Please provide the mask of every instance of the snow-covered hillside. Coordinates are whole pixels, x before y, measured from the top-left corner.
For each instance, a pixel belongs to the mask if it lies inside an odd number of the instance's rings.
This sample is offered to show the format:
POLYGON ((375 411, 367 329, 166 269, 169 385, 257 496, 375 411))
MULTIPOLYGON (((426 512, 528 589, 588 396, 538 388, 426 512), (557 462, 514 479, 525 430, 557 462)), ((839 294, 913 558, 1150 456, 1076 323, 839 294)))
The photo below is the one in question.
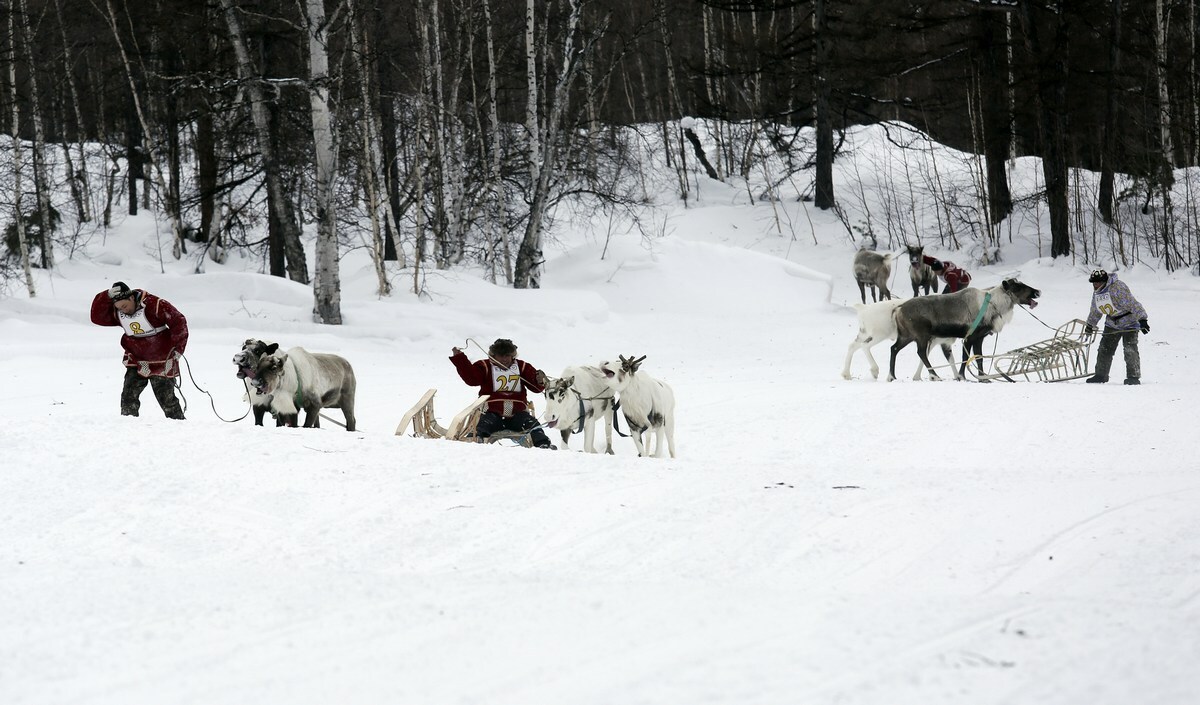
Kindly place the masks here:
MULTIPOLYGON (((847 345, 855 335, 852 244, 837 220, 795 202, 748 203, 744 190, 711 183, 690 208, 672 210, 664 238, 599 241, 584 232, 561 233, 541 291, 496 288, 468 272, 429 272, 427 301, 402 292, 382 301, 372 294, 372 269, 354 252, 343 261, 345 326, 311 324, 312 293, 302 286, 252 273, 256 264, 236 259, 195 276, 189 262, 159 264, 153 220, 132 218, 39 284, 39 297, 0 299, 0 414, 4 443, 0 506, 0 702, 117 704, 370 703, 527 705, 755 703, 1191 705, 1200 691, 1200 494, 1194 438, 1200 280, 1139 266, 1121 274, 1149 311, 1152 333, 1142 339, 1144 385, 913 383, 914 351, 901 353, 898 382, 873 381, 860 357, 851 382, 839 377, 847 345), (615 456, 551 452, 393 436, 401 414, 431 387, 443 422, 474 397, 447 361, 452 346, 512 337, 524 359, 550 372, 623 354, 647 355, 643 370, 673 384, 678 400, 677 459, 636 458, 630 440, 620 438, 615 456), (248 336, 345 356, 357 369, 359 432, 264 428, 221 421, 246 411, 230 359, 248 336), (140 418, 119 417, 119 330, 89 324, 90 298, 117 279, 162 295, 189 317, 187 422, 168 422, 146 391, 140 418)), ((1017 239, 1001 265, 974 267, 961 253, 935 252, 967 265, 982 288, 1013 275, 1043 291, 1036 319, 1022 308, 988 353, 1049 338, 1050 327, 1087 314, 1090 263, 1038 259, 1034 233, 1017 239)), ((893 291, 908 293, 901 267, 893 291)))

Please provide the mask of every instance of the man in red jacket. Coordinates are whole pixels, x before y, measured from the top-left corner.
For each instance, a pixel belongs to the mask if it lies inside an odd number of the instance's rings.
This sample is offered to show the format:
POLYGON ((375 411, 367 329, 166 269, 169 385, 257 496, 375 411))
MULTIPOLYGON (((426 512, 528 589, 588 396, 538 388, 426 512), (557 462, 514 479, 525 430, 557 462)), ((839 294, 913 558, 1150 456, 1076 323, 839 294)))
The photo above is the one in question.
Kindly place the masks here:
POLYGON ((123 362, 126 368, 121 397, 121 415, 139 416, 140 396, 148 382, 167 418, 183 420, 184 415, 175 392, 174 380, 179 376, 178 358, 184 353, 188 338, 187 319, 170 303, 142 290, 132 290, 123 282, 116 282, 108 289, 97 294, 92 303, 91 319, 94 324, 104 326, 119 326, 125 331, 120 343, 124 351, 123 362))
POLYGON ((925 264, 929 265, 936 275, 945 282, 941 293, 952 293, 962 290, 970 284, 971 278, 968 272, 950 261, 937 259, 926 255, 922 258, 925 264))
POLYGON ((488 358, 471 363, 461 349, 454 346, 450 360, 465 383, 480 388, 480 396, 487 396, 489 400, 487 408, 482 414, 476 428, 476 437, 486 439, 500 429, 522 432, 531 431, 532 442, 537 448, 556 449, 530 412, 526 389, 538 393, 544 392, 546 378, 544 373, 525 361, 516 358, 517 348, 510 339, 498 339, 489 347, 488 358))

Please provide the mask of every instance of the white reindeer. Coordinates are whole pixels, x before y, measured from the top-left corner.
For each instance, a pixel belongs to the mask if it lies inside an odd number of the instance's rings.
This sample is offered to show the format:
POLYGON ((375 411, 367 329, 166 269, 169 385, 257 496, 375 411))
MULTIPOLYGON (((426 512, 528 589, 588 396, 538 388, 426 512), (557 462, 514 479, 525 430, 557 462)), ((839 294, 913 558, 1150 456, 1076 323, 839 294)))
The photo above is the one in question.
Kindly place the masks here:
POLYGON ((619 396, 620 408, 629 426, 639 456, 647 456, 647 451, 643 444, 642 433, 648 429, 655 433, 654 457, 663 457, 663 442, 665 437, 671 458, 675 458, 674 435, 674 422, 675 400, 672 388, 664 382, 637 371, 646 356, 638 358, 619 356, 619 365, 607 361, 600 363, 599 367, 607 379, 609 385, 619 396))
POLYGON ((588 365, 565 367, 560 378, 548 380, 544 394, 546 405, 542 418, 546 428, 556 428, 560 430, 564 449, 571 434, 582 430, 584 436, 583 443, 585 452, 596 453, 594 442, 596 422, 602 415, 606 428, 606 454, 613 454, 612 440, 613 420, 616 403, 613 389, 608 385, 606 376, 599 367, 588 365))
MULTIPOLYGON (((847 380, 851 379, 850 367, 855 351, 862 350, 870 365, 872 377, 878 379, 879 367, 871 352, 871 348, 880 343, 895 340, 897 336, 897 328, 893 311, 905 300, 893 299, 870 304, 852 304, 858 315, 858 334, 848 347, 842 377, 847 380)), ((932 339, 929 344, 930 350, 935 345, 940 346, 957 380, 959 375, 958 368, 952 357, 950 339, 932 339)), ((920 380, 925 367, 923 362, 919 361, 913 380, 920 380)))

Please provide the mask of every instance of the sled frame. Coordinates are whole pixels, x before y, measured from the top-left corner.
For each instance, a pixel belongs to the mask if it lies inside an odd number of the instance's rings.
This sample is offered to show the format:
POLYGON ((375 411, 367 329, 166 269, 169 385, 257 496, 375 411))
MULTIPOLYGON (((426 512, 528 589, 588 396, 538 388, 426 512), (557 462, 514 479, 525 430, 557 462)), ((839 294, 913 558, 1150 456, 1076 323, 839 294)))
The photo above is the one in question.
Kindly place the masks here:
POLYGON ((1089 377, 1091 346, 1096 336, 1094 332, 1089 332, 1087 323, 1079 319, 1073 319, 1057 328, 1052 338, 997 355, 972 356, 967 360, 968 370, 972 370, 971 363, 981 359, 990 364, 990 372, 982 375, 972 372, 979 381, 989 381, 997 379, 1013 382, 1020 381, 1060 382, 1089 377))
MULTIPOLYGON (((437 422, 434 410, 434 399, 437 389, 429 389, 420 399, 402 418, 395 432, 396 436, 404 436, 411 424, 413 436, 420 438, 441 439, 470 442, 479 442, 475 434, 477 424, 488 403, 488 398, 484 396, 477 397, 474 401, 453 417, 448 425, 444 427, 437 422)), ((509 439, 527 447, 532 447, 532 439, 529 432, 517 432, 502 430, 483 440, 489 443, 509 439)))

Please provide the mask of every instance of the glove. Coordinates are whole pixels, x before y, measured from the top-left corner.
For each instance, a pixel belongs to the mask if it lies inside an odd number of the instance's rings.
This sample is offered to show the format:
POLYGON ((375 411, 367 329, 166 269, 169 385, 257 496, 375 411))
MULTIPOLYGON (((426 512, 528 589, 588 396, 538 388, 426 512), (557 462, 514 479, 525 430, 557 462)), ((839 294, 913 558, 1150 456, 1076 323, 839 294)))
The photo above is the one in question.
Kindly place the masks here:
POLYGON ((1147 319, 1139 319, 1139 326, 1142 334, 1147 334, 1150 332, 1150 328, 1147 319))
POLYGON ((1090 335, 1095 335, 1097 330, 1095 326, 1091 324, 1085 324, 1085 334, 1090 335))
POLYGON ((535 380, 539 386, 545 387, 547 383, 547 378, 544 372, 540 370, 538 370, 535 375, 535 380))

